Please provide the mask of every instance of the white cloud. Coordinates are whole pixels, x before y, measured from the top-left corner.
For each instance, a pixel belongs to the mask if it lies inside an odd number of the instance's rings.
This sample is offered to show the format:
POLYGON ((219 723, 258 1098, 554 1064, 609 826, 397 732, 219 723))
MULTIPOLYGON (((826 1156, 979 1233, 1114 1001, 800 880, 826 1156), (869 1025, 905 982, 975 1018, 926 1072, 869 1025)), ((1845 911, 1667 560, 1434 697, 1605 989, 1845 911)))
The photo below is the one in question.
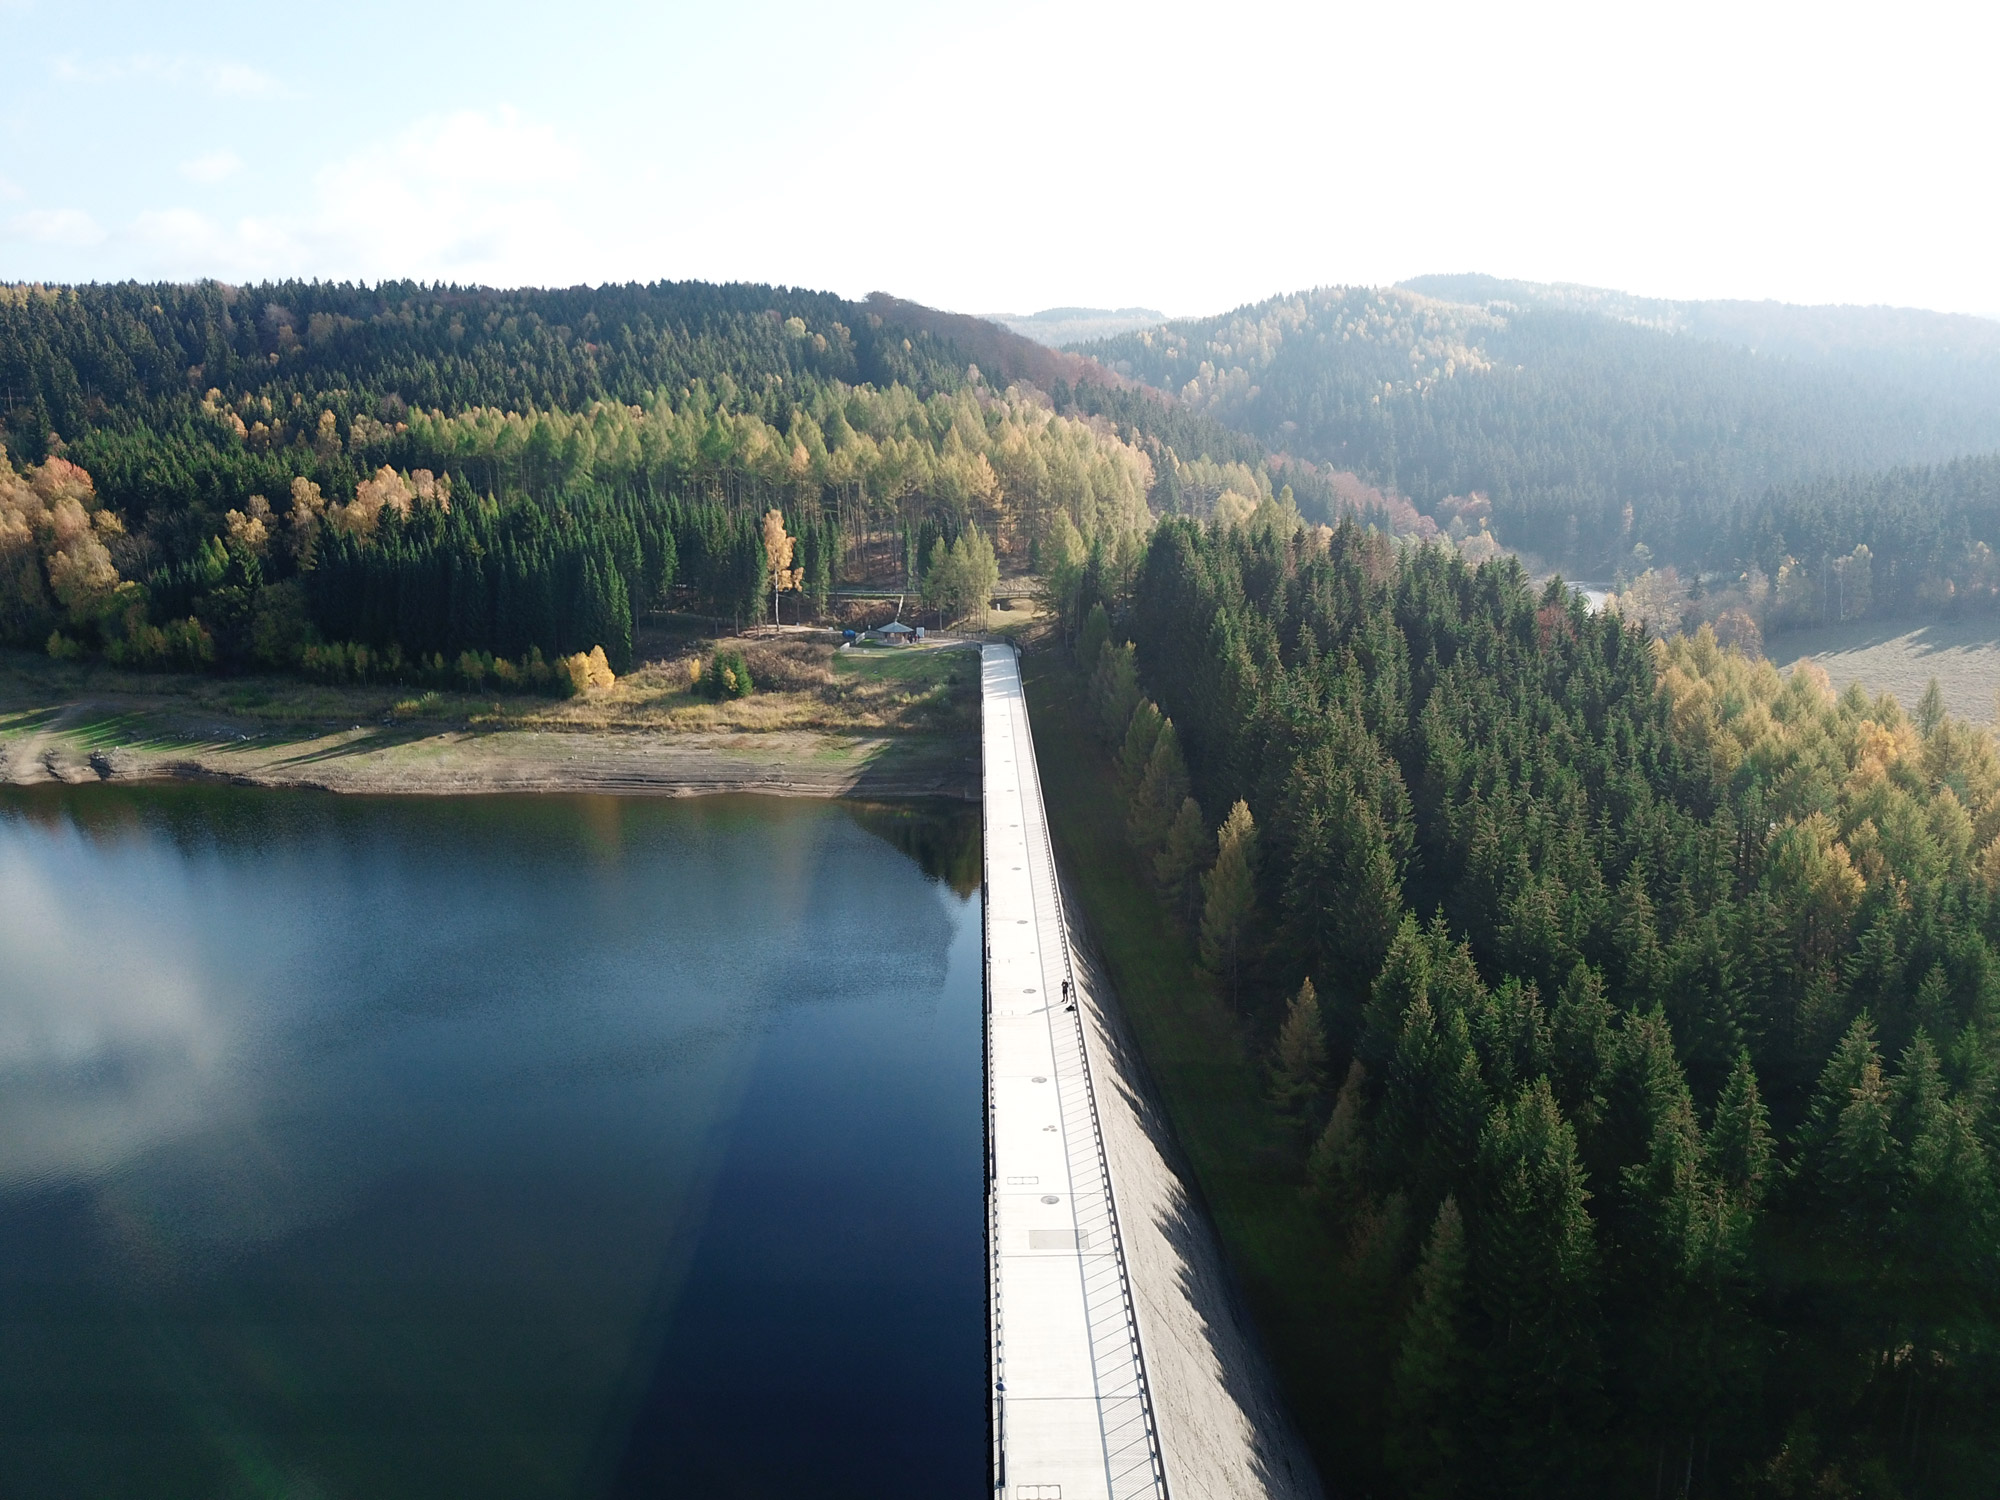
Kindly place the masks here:
POLYGON ((188 265, 220 261, 226 264, 235 257, 229 234, 199 212, 184 207, 143 212, 134 219, 128 234, 155 258, 171 264, 188 265))
POLYGON ((382 278, 413 276, 479 281, 566 280, 586 254, 590 236, 602 228, 588 207, 603 189, 596 162, 553 128, 505 107, 492 111, 462 111, 417 122, 397 136, 332 163, 315 175, 312 204, 301 217, 244 220, 235 230, 239 254, 275 273, 282 271, 382 278))
POLYGON ((106 234, 91 215, 77 208, 31 209, 14 216, 6 222, 13 235, 45 245, 73 248, 93 247, 104 242, 106 234))
POLYGON ((57 82, 84 85, 108 85, 154 82, 177 86, 193 86, 217 97, 229 99, 278 99, 290 93, 277 77, 245 63, 192 58, 184 55, 139 54, 120 58, 81 59, 66 57, 55 59, 50 72, 57 82))
MULTIPOLYGON (((630 177, 610 172, 562 132, 509 107, 436 115, 326 165, 308 180, 302 203, 225 222, 185 203, 140 211, 108 233, 81 210, 38 210, 2 222, 24 237, 64 247, 102 246, 122 275, 250 280, 301 274, 376 280, 409 277, 502 285, 563 284, 610 274, 596 269, 610 258, 623 270, 634 259, 620 248, 645 243, 652 211, 632 213, 655 198, 629 192, 630 177)), ((180 163, 183 176, 206 185, 243 169, 236 154, 221 150, 180 163)), ((657 252, 638 259, 658 266, 657 252)))
POLYGON ((197 73, 203 84, 212 92, 224 97, 254 99, 269 99, 283 97, 288 92, 278 78, 241 62, 202 64, 197 73))
POLYGON ((180 163, 180 172, 191 180, 206 184, 218 183, 234 175, 242 169, 244 164, 235 152, 226 149, 207 153, 180 163))

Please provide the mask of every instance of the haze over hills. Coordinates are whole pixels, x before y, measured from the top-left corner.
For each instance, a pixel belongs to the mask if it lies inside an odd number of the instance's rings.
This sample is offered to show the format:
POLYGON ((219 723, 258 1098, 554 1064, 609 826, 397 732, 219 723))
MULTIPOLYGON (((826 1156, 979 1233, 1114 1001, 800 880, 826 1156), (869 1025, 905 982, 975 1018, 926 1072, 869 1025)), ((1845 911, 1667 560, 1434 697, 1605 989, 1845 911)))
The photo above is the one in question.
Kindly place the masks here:
POLYGON ((1153 326, 1167 321, 1166 315, 1156 310, 1140 307, 1101 309, 1078 307, 1055 307, 1028 315, 1002 313, 982 315, 988 320, 1001 325, 1022 336, 1059 348, 1093 339, 1110 337, 1137 328, 1153 326))
MULTIPOLYGON (((1981 319, 1912 320, 1897 343, 1894 317, 1829 320, 1808 310, 1766 316, 1804 349, 1817 319, 1854 353, 1811 361, 1634 321, 1639 300, 1605 297, 1598 306, 1571 292, 1528 301, 1454 302, 1402 288, 1325 288, 1270 299, 1210 318, 1177 320, 1076 346, 1120 372, 1299 457, 1346 468, 1431 510, 1477 494, 1487 499, 1496 536, 1575 570, 1619 567, 1639 544, 1666 556, 1710 555, 1719 536, 1732 536, 1747 503, 1775 487, 2000 449, 2000 399, 1986 393, 1981 319), (1950 331, 1943 351, 1926 329, 1950 331), (1873 355, 1863 337, 1893 348, 1873 355)), ((1470 295, 1504 284, 1452 285, 1470 295)))
POLYGON ((1676 301, 1572 284, 1545 284, 1468 274, 1419 276, 1398 284, 1404 289, 1453 302, 1592 313, 1642 326, 1728 344, 1800 362, 1840 365, 1880 378, 1898 381, 1944 399, 2000 400, 2000 322, 1986 317, 1880 305, 1801 305, 1774 301, 1722 300, 1676 301))
MULTIPOLYGON (((1349 514, 1401 536, 1446 536, 1475 561, 1509 547, 1582 578, 1676 570, 1635 613, 1655 623, 1737 614, 1768 627, 2000 600, 2000 459, 2000 324, 1903 310, 1671 302, 1585 288, 1449 276, 1410 287, 1318 289, 1203 318, 1151 322, 1059 351, 1044 341, 1061 327, 1154 316, 1150 309, 1055 308, 1018 321, 1040 336, 876 292, 862 302, 784 287, 679 283, 557 290, 305 285, 9 289, 0 300, 0 425, 17 464, 60 452, 82 464, 132 531, 113 546, 123 578, 148 580, 154 625, 182 618, 220 585, 225 517, 260 501, 285 525, 295 479, 345 506, 383 466, 509 497, 719 495, 781 499, 823 519, 830 503, 908 580, 935 544, 977 525, 1030 564, 1062 508, 1080 537, 1129 535, 1143 513, 1238 516, 1289 491, 1303 519, 1329 523, 1349 514), (1073 425, 1043 425, 1049 405, 1073 425)), ((715 549, 679 577, 721 613, 746 607, 752 591, 715 549)), ((36 603, 0 633, 42 639, 53 617, 36 603)), ((659 586, 627 567, 632 609, 659 586)), ((248 625, 217 621, 245 650, 248 625)), ((425 638, 479 637, 469 623, 425 638)))

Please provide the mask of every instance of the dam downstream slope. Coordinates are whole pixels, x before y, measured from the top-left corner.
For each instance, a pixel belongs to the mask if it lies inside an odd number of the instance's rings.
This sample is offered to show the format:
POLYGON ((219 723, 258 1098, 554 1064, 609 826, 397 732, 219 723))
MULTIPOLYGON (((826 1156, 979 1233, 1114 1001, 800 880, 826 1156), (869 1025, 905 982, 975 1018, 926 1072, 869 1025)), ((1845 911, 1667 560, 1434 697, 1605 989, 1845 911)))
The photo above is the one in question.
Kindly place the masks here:
POLYGON ((985 865, 989 1307, 994 1490, 1009 1500, 1136 1500, 1140 1497, 1277 1497, 1318 1500, 1318 1480, 1279 1403, 1229 1281, 1213 1232, 1169 1159, 1171 1147, 1106 985, 1074 947, 1047 824, 1016 655, 1009 646, 983 648, 983 806, 985 865))

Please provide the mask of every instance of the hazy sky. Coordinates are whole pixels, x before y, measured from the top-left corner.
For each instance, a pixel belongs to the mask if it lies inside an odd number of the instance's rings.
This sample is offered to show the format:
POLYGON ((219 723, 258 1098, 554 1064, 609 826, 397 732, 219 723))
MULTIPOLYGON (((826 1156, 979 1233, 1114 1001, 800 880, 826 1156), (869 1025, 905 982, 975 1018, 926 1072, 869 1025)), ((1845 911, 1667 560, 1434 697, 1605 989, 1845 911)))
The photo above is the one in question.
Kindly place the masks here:
POLYGON ((510 284, 691 277, 785 281, 857 295, 879 288, 956 309, 1026 311, 1054 304, 1151 305, 1177 314, 1216 310, 1285 289, 1472 269, 1658 294, 1878 302, 2000 313, 2000 118, 1992 104, 2000 9, 1969 4, 1544 3, 1025 3, 971 7, 892 0, 714 0, 701 4, 356 2, 321 6, 0 0, 0 279, 403 277, 510 284))

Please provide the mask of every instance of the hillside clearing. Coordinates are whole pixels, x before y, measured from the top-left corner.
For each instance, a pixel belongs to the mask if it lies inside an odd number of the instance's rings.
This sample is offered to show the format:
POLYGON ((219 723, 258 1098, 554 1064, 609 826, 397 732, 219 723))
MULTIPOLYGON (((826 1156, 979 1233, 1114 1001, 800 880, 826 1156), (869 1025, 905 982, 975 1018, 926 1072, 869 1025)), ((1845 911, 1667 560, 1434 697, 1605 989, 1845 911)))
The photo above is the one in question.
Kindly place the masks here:
POLYGON ((1914 708, 1935 676, 1950 714, 1975 724, 1993 723, 2000 686, 2000 622, 1979 620, 1927 623, 1865 621, 1774 635, 1766 641, 1766 655, 1783 670, 1809 659, 1824 668, 1838 691, 1858 681, 1868 693, 1892 693, 1906 710, 1914 708))

